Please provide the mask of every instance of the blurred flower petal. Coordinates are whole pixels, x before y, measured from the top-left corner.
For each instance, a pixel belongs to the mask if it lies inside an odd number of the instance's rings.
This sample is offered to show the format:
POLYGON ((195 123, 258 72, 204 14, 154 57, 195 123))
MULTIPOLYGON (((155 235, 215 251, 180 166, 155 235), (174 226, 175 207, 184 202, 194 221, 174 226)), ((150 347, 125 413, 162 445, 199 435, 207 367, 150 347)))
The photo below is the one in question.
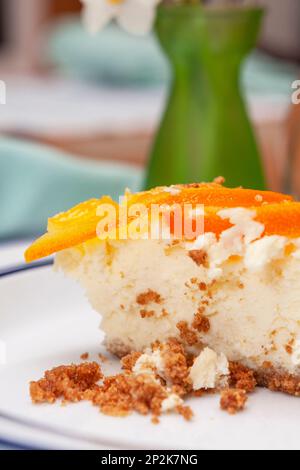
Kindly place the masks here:
POLYGON ((118 8, 115 4, 110 3, 106 0, 83 0, 84 5, 83 10, 83 22, 86 28, 90 33, 95 34, 105 26, 111 19, 115 17, 118 8))
POLYGON ((136 0, 140 3, 147 7, 155 8, 162 0, 136 0))
POLYGON ((120 5, 117 20, 121 27, 130 33, 141 35, 148 33, 151 29, 155 16, 155 8, 153 0, 148 0, 149 5, 147 7, 145 0, 128 0, 120 5))

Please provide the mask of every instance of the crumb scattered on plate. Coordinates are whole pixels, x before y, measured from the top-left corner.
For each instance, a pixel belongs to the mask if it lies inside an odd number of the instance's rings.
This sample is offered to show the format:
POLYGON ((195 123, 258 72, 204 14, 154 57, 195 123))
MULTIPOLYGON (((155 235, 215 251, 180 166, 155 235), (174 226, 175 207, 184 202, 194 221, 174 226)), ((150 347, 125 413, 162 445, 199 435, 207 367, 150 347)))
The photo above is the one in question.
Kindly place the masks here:
MULTIPOLYGON (((196 356, 187 353, 181 343, 175 339, 171 339, 165 343, 156 343, 142 353, 138 352, 133 352, 123 357, 120 361, 122 372, 112 376, 104 376, 100 365, 95 362, 86 362, 82 364, 62 365, 46 372, 41 380, 30 382, 30 394, 33 403, 54 403, 60 398, 63 404, 70 402, 88 401, 99 408, 102 413, 112 416, 126 416, 133 412, 137 412, 143 415, 152 415, 152 422, 156 424, 163 413, 174 412, 182 416, 187 420, 192 420, 193 412, 190 407, 184 404, 184 400, 191 396, 201 397, 208 393, 221 393, 220 407, 231 414, 243 410, 247 400, 247 394, 253 391, 256 385, 254 374, 250 369, 233 362, 228 362, 224 355, 218 355, 206 348, 196 356), (204 361, 203 357, 210 352, 209 360, 204 361), (204 367, 210 369, 205 372, 204 367)), ((106 356, 99 354, 98 356, 103 362, 107 360, 106 356)), ((80 358, 84 359, 88 357, 88 353, 84 353, 80 358)))
POLYGON ((100 360, 104 363, 108 361, 108 360, 107 356, 103 355, 105 354, 99 353, 98 352, 98 356, 100 360))
POLYGON ((80 357, 81 359, 86 361, 89 357, 89 353, 87 352, 83 353, 80 357))
POLYGON ((248 399, 247 395, 245 390, 239 389, 226 389, 221 392, 220 406, 222 410, 226 411, 230 414, 235 414, 243 410, 248 399))

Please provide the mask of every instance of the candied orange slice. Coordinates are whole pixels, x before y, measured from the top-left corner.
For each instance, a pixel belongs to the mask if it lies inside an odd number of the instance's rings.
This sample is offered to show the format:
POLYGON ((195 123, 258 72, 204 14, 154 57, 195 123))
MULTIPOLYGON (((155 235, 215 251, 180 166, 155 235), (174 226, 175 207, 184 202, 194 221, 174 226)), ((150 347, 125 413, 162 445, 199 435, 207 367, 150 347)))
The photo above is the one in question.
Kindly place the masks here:
POLYGON ((66 212, 58 214, 48 220, 48 233, 39 238, 25 251, 25 258, 26 262, 31 262, 67 248, 75 246, 96 237, 97 225, 105 214, 101 215, 97 215, 98 208, 106 204, 112 205, 118 212, 118 204, 112 200, 109 196, 104 196, 100 199, 93 199, 79 204, 66 212))
POLYGON ((53 217, 48 219, 48 232, 54 232, 60 230, 64 230, 72 225, 84 225, 93 223, 97 223, 99 220, 99 216, 97 216, 97 210, 100 205, 106 204, 113 204, 116 208, 118 205, 108 196, 104 196, 100 199, 91 199, 87 201, 83 202, 79 204, 67 211, 58 214, 53 217))
POLYGON ((237 188, 227 188, 215 183, 204 183, 196 185, 176 185, 171 188, 171 193, 169 188, 160 187, 152 190, 131 195, 128 199, 128 204, 142 203, 146 205, 153 204, 183 204, 187 203, 192 204, 203 204, 207 206, 213 206, 226 208, 233 207, 253 207, 260 206, 267 203, 276 203, 294 200, 291 196, 279 193, 268 191, 261 191, 249 189, 237 188))
POLYGON ((276 234, 293 238, 300 237, 300 202, 286 202, 288 203, 264 205, 257 210, 257 216, 254 218, 265 225, 264 235, 272 235, 276 234))
MULTIPOLYGON (((171 191, 167 188, 156 188, 150 191, 126 195, 128 206, 135 204, 145 204, 148 208, 151 204, 164 205, 183 204, 187 203, 193 205, 204 204, 205 208, 204 225, 205 232, 212 232, 218 235, 231 226, 229 220, 223 220, 216 214, 220 209, 234 207, 245 207, 256 211, 256 219, 265 225, 265 235, 275 234, 296 237, 300 236, 300 203, 294 202, 292 197, 283 194, 267 191, 261 191, 239 188, 230 189, 215 183, 205 183, 194 185, 180 185, 172 187, 171 191)), ((97 236, 97 226, 102 216, 97 214, 97 209, 104 204, 109 204, 115 207, 117 216, 119 206, 108 195, 100 199, 94 199, 82 203, 67 211, 49 219, 47 233, 32 244, 25 253, 25 260, 29 262, 45 257, 59 251, 76 246, 97 236)))
MULTIPOLYGON (((263 205, 259 207, 249 207, 249 211, 253 209, 256 213, 255 220, 263 224, 265 228, 263 235, 279 235, 293 238, 300 237, 300 202, 287 202, 263 205)), ((216 214, 221 208, 210 207, 206 209, 206 213, 204 217, 205 232, 212 232, 218 235, 223 231, 231 227, 232 225, 228 219, 222 219, 216 214)))

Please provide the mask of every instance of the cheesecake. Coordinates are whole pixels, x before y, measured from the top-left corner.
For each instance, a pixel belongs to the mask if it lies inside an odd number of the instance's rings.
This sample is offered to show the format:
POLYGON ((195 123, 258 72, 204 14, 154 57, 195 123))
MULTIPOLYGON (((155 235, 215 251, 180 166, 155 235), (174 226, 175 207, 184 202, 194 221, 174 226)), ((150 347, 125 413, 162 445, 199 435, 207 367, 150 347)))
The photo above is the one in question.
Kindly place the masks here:
POLYGON ((155 188, 149 191, 131 194, 128 190, 118 204, 107 197, 90 200, 49 219, 47 233, 33 243, 25 253, 26 262, 30 262, 56 253, 55 266, 80 283, 92 307, 102 316, 101 328, 104 332, 107 349, 120 357, 135 352, 147 353, 156 344, 164 344, 172 338, 179 342, 195 359, 189 375, 195 389, 212 388, 224 381, 230 365, 237 364, 252 370, 259 385, 300 396, 300 204, 290 196, 278 193, 238 188, 227 188, 218 183, 199 183, 155 188), (154 205, 159 211, 151 211, 154 205))

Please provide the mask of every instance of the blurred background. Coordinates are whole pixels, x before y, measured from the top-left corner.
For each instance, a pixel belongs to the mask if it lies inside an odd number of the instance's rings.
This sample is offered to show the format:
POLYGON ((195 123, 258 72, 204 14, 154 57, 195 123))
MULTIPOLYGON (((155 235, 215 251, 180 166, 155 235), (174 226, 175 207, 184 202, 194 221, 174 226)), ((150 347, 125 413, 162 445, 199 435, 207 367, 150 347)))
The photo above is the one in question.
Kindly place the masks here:
MULTIPOLYGON (((5 250, 0 251, 0 266, 16 261, 14 247, 8 256, 7 241, 36 236, 44 230, 48 216, 82 200, 107 194, 117 197, 127 185, 134 191, 140 187, 152 140, 163 109, 170 76, 168 65, 159 48, 154 36, 136 37, 127 34, 112 24, 93 37, 84 31, 80 21, 80 0, 0 0, 0 79, 6 82, 6 104, 0 107, 0 239, 5 250)), ((300 184, 297 180, 297 163, 300 158, 300 117, 299 106, 291 104, 292 82, 300 77, 300 0, 262 0, 255 2, 267 8, 263 27, 257 49, 245 63, 243 73, 243 89, 261 152, 269 189, 296 191, 300 184)))

